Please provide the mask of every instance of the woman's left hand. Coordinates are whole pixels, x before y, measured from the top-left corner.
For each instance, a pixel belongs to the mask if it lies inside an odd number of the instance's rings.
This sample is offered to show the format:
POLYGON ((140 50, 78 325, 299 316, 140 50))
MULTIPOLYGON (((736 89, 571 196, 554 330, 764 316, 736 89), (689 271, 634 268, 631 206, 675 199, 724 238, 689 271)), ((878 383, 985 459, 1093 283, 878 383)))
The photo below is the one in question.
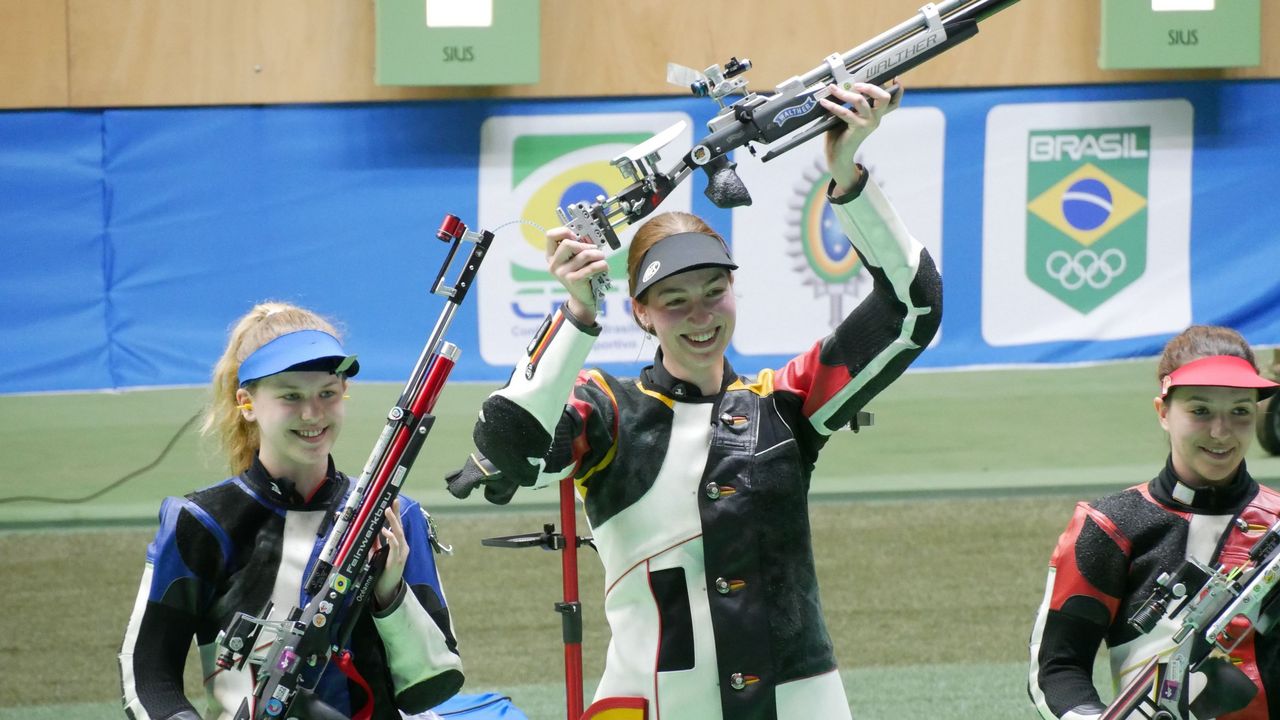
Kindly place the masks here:
POLYGON ((374 596, 375 606, 381 609, 388 607, 395 599, 400 586, 410 550, 400 517, 400 501, 398 497, 393 503, 390 510, 385 516, 385 524, 381 531, 380 546, 385 545, 388 549, 386 563, 374 586, 374 596))
POLYGON ((832 99, 825 98, 818 100, 827 111, 845 122, 827 133, 825 142, 826 156, 829 170, 836 184, 833 194, 838 197, 855 186, 860 176, 854 157, 861 144, 878 126, 884 116, 898 107, 903 93, 900 87, 893 93, 881 87, 865 83, 854 83, 852 90, 846 90, 836 85, 829 86, 832 99))

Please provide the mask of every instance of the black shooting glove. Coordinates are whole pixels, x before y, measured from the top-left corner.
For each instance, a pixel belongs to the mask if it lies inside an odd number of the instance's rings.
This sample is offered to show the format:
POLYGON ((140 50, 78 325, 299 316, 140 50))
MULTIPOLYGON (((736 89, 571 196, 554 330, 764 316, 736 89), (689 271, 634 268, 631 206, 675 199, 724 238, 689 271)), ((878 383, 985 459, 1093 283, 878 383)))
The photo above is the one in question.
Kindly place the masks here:
POLYGON ((514 495, 520 483, 507 476, 482 455, 477 452, 470 455, 462 468, 445 476, 445 480, 450 493, 460 499, 465 499, 479 486, 484 486, 484 495, 486 500, 495 504, 506 505, 514 495))

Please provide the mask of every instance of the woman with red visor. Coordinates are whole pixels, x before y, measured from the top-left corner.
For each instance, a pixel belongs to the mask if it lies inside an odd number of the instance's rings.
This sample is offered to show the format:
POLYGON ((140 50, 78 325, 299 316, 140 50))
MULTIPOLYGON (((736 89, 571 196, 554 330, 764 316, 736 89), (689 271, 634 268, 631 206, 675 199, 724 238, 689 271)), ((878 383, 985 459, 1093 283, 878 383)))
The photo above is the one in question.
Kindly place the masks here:
MULTIPOLYGON (((1158 421, 1169 437, 1170 454, 1163 469, 1152 480, 1089 503, 1079 504, 1051 559, 1045 595, 1034 624, 1030 644, 1029 693, 1042 717, 1069 720, 1097 719, 1105 710, 1092 681, 1094 660, 1102 641, 1108 647, 1112 679, 1121 688, 1153 657, 1168 658, 1182 619, 1165 617, 1145 634, 1127 622, 1143 606, 1163 572, 1173 574, 1190 558, 1206 566, 1234 568, 1246 564, 1250 549, 1280 516, 1280 493, 1256 483, 1243 461, 1254 436, 1259 401, 1275 394, 1278 384, 1259 376, 1252 350, 1237 332, 1223 327, 1193 326, 1168 342, 1158 366, 1159 393, 1154 400, 1158 421)), ((1263 720, 1280 716, 1280 637, 1253 634, 1230 654, 1229 661, 1258 689, 1245 707, 1216 715, 1223 720, 1263 720)), ((1209 682, 1203 674, 1191 672, 1183 688, 1185 701, 1194 701, 1209 682)))

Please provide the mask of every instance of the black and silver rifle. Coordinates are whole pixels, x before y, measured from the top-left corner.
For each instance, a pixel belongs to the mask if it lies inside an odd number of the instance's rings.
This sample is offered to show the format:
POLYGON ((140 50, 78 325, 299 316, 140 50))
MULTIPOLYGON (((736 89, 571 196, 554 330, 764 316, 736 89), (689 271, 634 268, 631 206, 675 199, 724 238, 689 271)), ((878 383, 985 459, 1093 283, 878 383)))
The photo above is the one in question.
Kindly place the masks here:
POLYGON ((1187 720, 1189 713, 1197 717, 1215 717, 1247 707, 1257 690, 1253 682, 1220 654, 1231 652, 1252 633, 1268 633, 1280 620, 1280 523, 1276 521, 1251 548, 1246 565, 1235 568, 1209 568, 1190 558, 1174 574, 1162 573, 1149 597, 1128 622, 1140 632, 1149 633, 1164 616, 1182 622, 1173 639, 1175 646, 1171 655, 1151 658, 1119 692, 1100 720, 1124 720, 1133 716, 1155 720, 1187 720), (1208 680, 1205 687, 1193 702, 1187 703, 1187 682, 1191 672, 1202 672, 1208 680))
MULTIPOLYGON (((591 241, 601 248, 619 249, 617 230, 652 213, 694 169, 701 168, 707 176, 706 196, 718 207, 728 208, 750 204, 751 199, 728 154, 743 146, 755 154, 758 146, 766 149, 761 159, 766 162, 827 131, 840 121, 817 102, 829 95, 832 84, 848 89, 858 82, 883 85, 902 73, 940 55, 978 33, 978 23, 1020 0, 948 0, 923 6, 915 16, 844 53, 834 53, 805 74, 789 78, 766 95, 745 91, 746 79, 740 76, 751 67, 750 60, 733 58, 723 66, 715 65, 700 73, 671 65, 668 78, 688 85, 695 96, 713 98, 722 110, 708 122, 709 133, 695 142, 690 151, 665 172, 659 170, 660 150, 683 132, 682 122, 611 160, 631 184, 612 197, 599 197, 593 202, 578 202, 557 210, 562 223, 582 239, 591 241), (721 98, 741 93, 742 97, 727 106, 721 98)), ((607 275, 592 277, 592 287, 598 304, 609 284, 607 275)))

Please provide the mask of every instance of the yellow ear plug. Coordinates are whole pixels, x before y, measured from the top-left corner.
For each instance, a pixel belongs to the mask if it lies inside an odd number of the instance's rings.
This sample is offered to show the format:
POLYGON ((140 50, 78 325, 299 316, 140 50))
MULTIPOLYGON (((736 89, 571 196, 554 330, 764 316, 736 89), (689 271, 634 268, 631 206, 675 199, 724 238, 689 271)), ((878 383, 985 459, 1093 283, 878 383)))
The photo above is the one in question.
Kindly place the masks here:
POLYGON ((343 399, 349 399, 352 397, 349 395, 345 394, 341 397, 343 397, 343 399))
POLYGON ((248 402, 235 406, 241 410, 252 410, 253 406, 252 402, 248 402))

